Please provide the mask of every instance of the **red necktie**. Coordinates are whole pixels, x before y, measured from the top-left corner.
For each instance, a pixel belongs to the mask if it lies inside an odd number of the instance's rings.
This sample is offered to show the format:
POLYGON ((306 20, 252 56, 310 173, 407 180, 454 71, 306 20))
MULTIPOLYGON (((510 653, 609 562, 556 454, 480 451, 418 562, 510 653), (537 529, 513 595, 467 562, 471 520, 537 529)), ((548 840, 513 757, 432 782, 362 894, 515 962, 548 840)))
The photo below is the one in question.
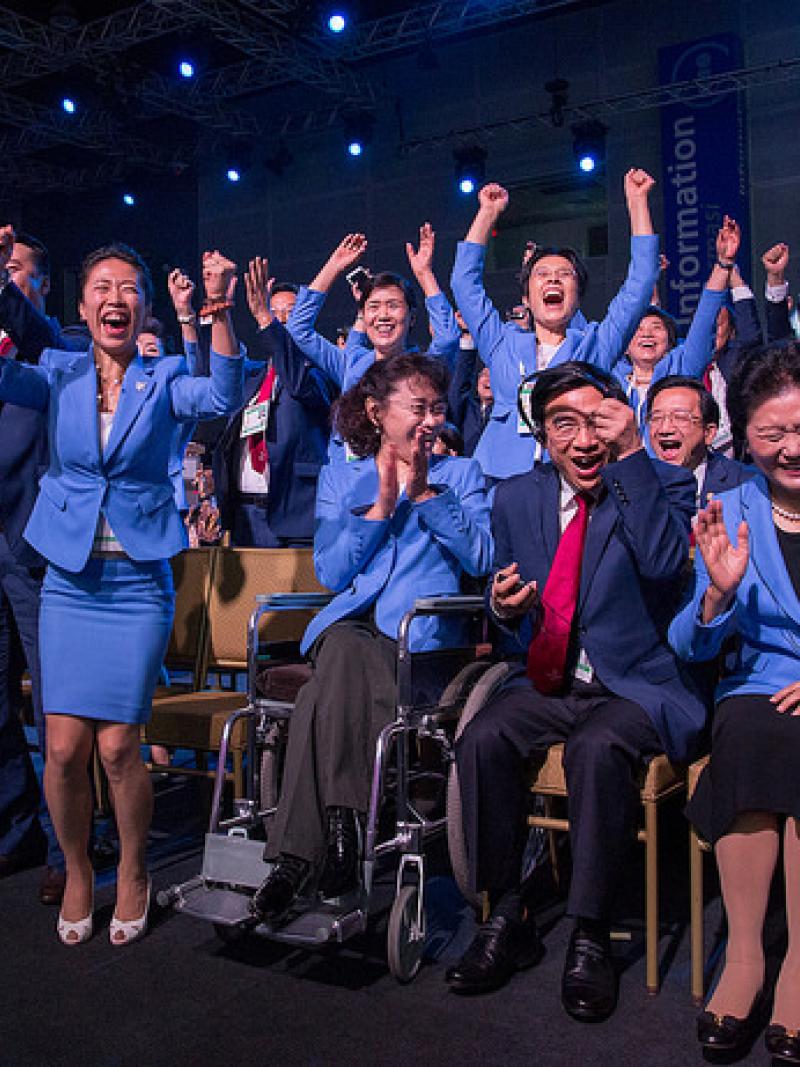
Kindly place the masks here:
POLYGON ((7 357, 13 355, 15 351, 15 346, 10 337, 6 336, 0 340, 0 357, 7 357))
MULTIPOLYGON (((254 470, 259 473, 264 473, 266 469, 268 460, 268 451, 266 443, 266 425, 263 432, 251 434, 248 438, 248 444, 251 464, 254 470)), ((274 367, 270 365, 256 399, 256 404, 271 400, 276 374, 274 367)))
POLYGON ((542 597, 543 614, 541 626, 528 648, 527 674, 538 691, 544 694, 550 694, 562 689, 572 625, 578 599, 582 558, 589 513, 586 497, 579 493, 575 497, 578 510, 562 534, 553 560, 542 597))
POLYGON ((713 393, 712 386, 711 369, 715 365, 713 360, 712 362, 708 364, 703 373, 703 384, 705 388, 709 393, 713 393))

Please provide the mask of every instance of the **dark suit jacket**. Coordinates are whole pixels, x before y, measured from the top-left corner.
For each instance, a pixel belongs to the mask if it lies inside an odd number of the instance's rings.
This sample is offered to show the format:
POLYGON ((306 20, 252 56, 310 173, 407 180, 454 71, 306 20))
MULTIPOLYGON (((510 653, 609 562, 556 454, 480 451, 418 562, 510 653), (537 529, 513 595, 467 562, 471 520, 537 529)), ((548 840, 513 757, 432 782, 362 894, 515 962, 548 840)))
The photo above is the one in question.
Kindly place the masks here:
MULTIPOLYGON (((332 382, 304 357, 280 322, 274 321, 258 334, 258 345, 266 362, 248 361, 245 388, 246 404, 258 393, 271 359, 277 373, 277 393, 271 409, 266 438, 269 456, 270 478, 266 520, 276 536, 294 539, 312 539, 314 534, 314 510, 317 480, 321 467, 327 460, 330 408, 337 391, 332 382)), ((238 462, 243 407, 229 421, 214 450, 212 459, 215 487, 223 528, 231 530, 238 489, 238 462)))
POLYGON ((461 432, 464 442, 464 456, 472 456, 491 412, 491 405, 485 420, 476 391, 478 353, 476 348, 466 349, 459 348, 448 396, 449 419, 461 432))
MULTIPOLYGON (((669 757, 685 760, 705 721, 706 708, 695 686, 666 643, 667 630, 680 598, 683 568, 688 558, 688 535, 695 502, 695 482, 689 471, 653 460, 642 450, 627 458, 607 465, 602 476, 606 492, 591 515, 584 552, 577 615, 578 638, 601 682, 614 694, 637 703, 650 717, 669 757)), ((560 537, 559 518, 560 477, 549 462, 497 485, 492 518, 497 568, 517 561, 523 581, 537 580, 539 591, 544 589, 560 537)), ((524 617, 517 633, 521 651, 525 650, 541 619, 538 612, 524 617)))
POLYGON ((726 382, 729 382, 733 370, 739 359, 746 350, 762 342, 762 332, 755 300, 752 296, 742 300, 732 301, 732 310, 736 333, 722 349, 715 353, 715 360, 726 382))
POLYGON ((788 298, 777 302, 766 300, 766 343, 771 343, 787 339, 793 336, 789 315, 788 298))
POLYGON ((712 493, 715 497, 725 491, 736 487, 752 478, 756 473, 755 469, 713 450, 708 451, 706 471, 700 498, 700 507, 706 507, 708 500, 708 494, 712 493))
MULTIPOLYGON (((39 412, 3 402, 0 406, 0 521, 12 552, 21 564, 31 567, 43 565, 43 561, 22 536, 38 492, 39 479, 48 468, 47 417, 39 412)), ((43 349, 50 347, 75 349, 88 348, 88 336, 64 333, 56 321, 40 313, 13 282, 9 282, 0 293, 0 325, 17 347, 16 359, 37 364, 43 349)))

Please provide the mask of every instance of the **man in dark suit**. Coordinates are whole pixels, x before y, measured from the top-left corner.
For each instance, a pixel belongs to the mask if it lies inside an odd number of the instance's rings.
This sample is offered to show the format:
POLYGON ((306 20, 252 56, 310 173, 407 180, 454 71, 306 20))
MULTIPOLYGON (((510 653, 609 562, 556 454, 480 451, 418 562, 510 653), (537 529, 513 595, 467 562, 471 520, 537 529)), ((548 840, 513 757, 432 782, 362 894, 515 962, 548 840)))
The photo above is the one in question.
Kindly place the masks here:
MULTIPOLYGON (((22 536, 38 490, 38 481, 48 464, 46 415, 5 403, 0 406, 0 878, 36 859, 39 794, 21 725, 10 700, 10 652, 13 624, 18 630, 31 680, 33 704, 41 752, 45 752, 44 721, 41 703, 38 640, 38 620, 43 562, 22 536)), ((38 239, 0 227, 0 355, 36 363, 43 348, 59 344, 75 348, 78 340, 66 341, 57 323, 45 315, 44 308, 49 286, 48 252, 38 239)), ((41 810, 48 837, 47 864, 39 890, 42 903, 59 903, 64 889, 64 860, 42 802, 41 810)))
POLYGON ((739 485, 753 476, 755 471, 740 462, 729 458, 710 447, 719 427, 720 411, 717 402, 701 382, 692 378, 675 375, 660 379, 648 392, 645 417, 649 427, 652 451, 659 460, 690 470, 695 476, 697 508, 704 508, 711 497, 739 485))
POLYGON ((542 950, 531 915, 526 912, 521 883, 529 760, 542 760, 549 745, 564 741, 573 872, 567 909, 574 921, 562 983, 562 1001, 568 1013, 581 1020, 600 1020, 615 1010, 616 980, 610 956, 609 923, 619 871, 634 830, 639 801, 638 774, 641 764, 659 752, 685 760, 707 715, 704 705, 683 674, 665 639, 679 593, 694 505, 694 484, 688 472, 650 459, 643 448, 635 417, 620 386, 604 373, 583 363, 568 362, 535 375, 527 417, 533 432, 548 451, 551 461, 497 485, 492 520, 495 543, 495 574, 489 590, 490 614, 515 644, 521 660, 505 684, 472 719, 455 746, 472 890, 488 893, 490 912, 463 958, 447 973, 450 986, 458 992, 479 992, 500 986, 517 970, 537 962, 542 950))
POLYGON ((316 485, 320 469, 327 459, 330 407, 337 391, 333 383, 304 357, 287 332, 285 323, 296 299, 296 289, 289 285, 271 285, 265 260, 253 259, 244 278, 249 307, 259 327, 256 351, 263 361, 248 360, 245 384, 246 405, 230 419, 213 451, 212 462, 215 489, 223 528, 230 531, 232 545, 270 548, 313 544, 316 485))
POLYGON ((452 378, 448 394, 448 417, 461 433, 464 441, 464 456, 472 456, 494 408, 489 371, 478 357, 477 349, 463 322, 460 312, 456 312, 456 319, 462 332, 452 378))

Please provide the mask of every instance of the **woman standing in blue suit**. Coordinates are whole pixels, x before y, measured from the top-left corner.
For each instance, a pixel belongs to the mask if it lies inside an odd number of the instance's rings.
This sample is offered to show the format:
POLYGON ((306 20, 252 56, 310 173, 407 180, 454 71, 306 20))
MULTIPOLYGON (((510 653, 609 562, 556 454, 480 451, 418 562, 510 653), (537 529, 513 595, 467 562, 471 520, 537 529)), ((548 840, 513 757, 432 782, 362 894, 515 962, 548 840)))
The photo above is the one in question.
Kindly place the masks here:
POLYGON ((585 361, 609 369, 625 350, 649 302, 658 273, 658 238, 654 235, 648 199, 655 180, 643 170, 633 169, 625 175, 624 188, 631 228, 631 255, 628 275, 601 322, 585 322, 576 329, 576 313, 588 280, 587 271, 574 249, 539 247, 526 259, 520 277, 523 303, 530 309, 532 327, 525 332, 512 323, 506 323, 487 296, 483 283, 484 264, 490 236, 510 200, 506 188, 492 182, 479 191, 479 208, 464 240, 458 246, 451 281, 454 297, 485 366, 489 368, 494 402, 490 419, 474 453, 486 475, 494 481, 529 472, 542 449, 518 414, 517 397, 521 381, 536 371, 571 360, 585 361))
POLYGON ((721 495, 698 515, 695 583, 691 600, 671 624, 670 640, 677 653, 691 662, 715 659, 728 635, 738 635, 740 642, 735 664, 718 686, 710 759, 687 811, 701 835, 714 844, 728 922, 728 938, 725 969, 705 1012, 698 1018, 698 1039, 707 1048, 729 1053, 746 1048, 765 1013, 763 926, 771 883, 783 837, 788 949, 779 975, 766 1043, 773 1058, 800 1063, 800 725, 800 345, 795 344, 756 351, 739 363, 729 384, 728 403, 734 432, 745 437, 759 476, 721 495))
POLYGON ((127 945, 145 932, 150 889, 145 863, 145 845, 152 809, 152 789, 139 752, 139 724, 149 718, 152 696, 171 628, 175 600, 168 559, 186 547, 186 533, 175 503, 169 470, 177 424, 227 414, 241 404, 242 365, 229 317, 236 266, 218 253, 205 253, 203 268, 209 311, 213 318, 211 378, 192 378, 182 357, 144 358, 137 353, 137 338, 150 307, 153 286, 146 264, 133 249, 117 243, 92 252, 82 264, 79 311, 93 338, 88 352, 44 351, 38 367, 0 360, 0 399, 47 412, 51 460, 24 536, 48 562, 40 618, 43 702, 48 719, 45 785, 50 812, 66 859, 66 886, 58 924, 58 936, 68 946, 87 940, 92 934, 93 873, 87 851, 92 805, 86 769, 95 737, 111 789, 120 842, 117 900, 109 934, 113 945, 127 945))
MULTIPOLYGON (((445 422, 448 370, 438 361, 411 353, 376 362, 338 402, 334 423, 358 460, 324 466, 318 486, 314 553, 317 576, 338 595, 310 624, 301 648, 309 653, 315 672, 298 696, 291 719, 281 793, 275 824, 269 836, 267 857, 277 863, 253 899, 253 910, 259 916, 276 919, 290 906, 296 895, 319 875, 322 896, 339 896, 355 886, 357 870, 356 814, 367 811, 376 739, 381 729, 396 716, 396 645, 399 622, 418 597, 458 593, 462 574, 483 575, 492 561, 489 511, 479 466, 472 460, 432 456, 435 433, 445 422)), ((462 635, 449 619, 420 618, 411 623, 411 650, 429 650, 456 644, 462 635)))

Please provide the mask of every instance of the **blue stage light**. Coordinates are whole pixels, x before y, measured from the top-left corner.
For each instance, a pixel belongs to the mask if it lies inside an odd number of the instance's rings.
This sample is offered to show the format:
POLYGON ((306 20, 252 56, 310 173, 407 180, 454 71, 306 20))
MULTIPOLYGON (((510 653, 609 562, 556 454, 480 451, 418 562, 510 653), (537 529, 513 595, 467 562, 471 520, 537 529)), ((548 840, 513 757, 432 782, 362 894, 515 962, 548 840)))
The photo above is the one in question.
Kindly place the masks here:
POLYGON ((573 125, 573 150, 579 170, 585 175, 589 175, 603 167, 606 157, 606 141, 607 127, 597 119, 573 125))
POLYGON ((469 177, 463 177, 459 183, 459 188, 462 194, 467 195, 474 193, 476 184, 473 178, 469 177))
POLYGON ((360 156, 363 151, 363 146, 361 142, 357 140, 351 140, 348 145, 348 152, 351 156, 356 157, 360 156))
POLYGON ((338 34, 343 32, 347 25, 347 20, 345 15, 340 12, 336 12, 331 14, 328 20, 328 27, 331 33, 338 34))
POLYGON ((596 159, 591 154, 586 154, 579 159, 579 166, 582 172, 586 173, 590 173, 595 170, 597 163, 596 159))
POLYGON ((69 114, 73 114, 76 110, 76 105, 75 101, 70 98, 66 97, 62 99, 62 108, 65 112, 69 114))
POLYGON ((128 206, 135 206, 135 197, 130 193, 125 193, 122 198, 125 205, 128 206))
POLYGON ((232 167, 227 170, 227 179, 231 182, 235 183, 240 181, 241 176, 239 170, 233 167, 232 167))
POLYGON ((462 195, 471 195, 485 182, 487 151, 477 144, 466 144, 456 148, 453 153, 455 168, 455 175, 458 187, 462 195))
POLYGON ((188 60, 182 60, 179 65, 179 73, 183 78, 188 79, 194 77, 195 72, 195 68, 192 62, 188 60))

